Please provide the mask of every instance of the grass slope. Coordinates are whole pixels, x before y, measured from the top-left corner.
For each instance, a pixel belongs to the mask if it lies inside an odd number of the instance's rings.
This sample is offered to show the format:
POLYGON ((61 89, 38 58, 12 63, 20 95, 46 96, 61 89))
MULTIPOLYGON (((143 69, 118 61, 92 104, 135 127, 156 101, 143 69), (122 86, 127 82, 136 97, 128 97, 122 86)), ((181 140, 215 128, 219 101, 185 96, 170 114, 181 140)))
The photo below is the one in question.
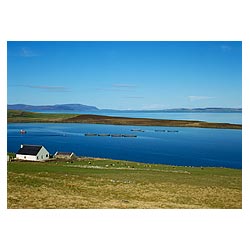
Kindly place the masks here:
POLYGON ((8 110, 8 123, 21 122, 51 122, 74 123, 101 124, 123 125, 144 126, 156 126, 179 127, 188 127, 211 128, 234 129, 242 129, 242 125, 238 124, 220 123, 216 123, 199 121, 177 120, 167 120, 144 118, 135 118, 121 117, 117 117, 98 115, 93 115, 61 114, 53 114, 41 113, 29 112, 13 110, 8 110))
POLYGON ((8 162, 8 208, 242 208, 242 197, 241 170, 221 168, 211 168, 179 167, 163 165, 158 165, 103 159, 99 159, 81 158, 73 162, 59 161, 51 161, 42 163, 36 162, 8 162))
POLYGON ((44 113, 30 112, 15 110, 8 110, 7 114, 7 118, 8 122, 16 122, 14 123, 23 122, 63 122, 64 118, 65 119, 71 118, 77 115, 73 114, 53 114, 44 113))

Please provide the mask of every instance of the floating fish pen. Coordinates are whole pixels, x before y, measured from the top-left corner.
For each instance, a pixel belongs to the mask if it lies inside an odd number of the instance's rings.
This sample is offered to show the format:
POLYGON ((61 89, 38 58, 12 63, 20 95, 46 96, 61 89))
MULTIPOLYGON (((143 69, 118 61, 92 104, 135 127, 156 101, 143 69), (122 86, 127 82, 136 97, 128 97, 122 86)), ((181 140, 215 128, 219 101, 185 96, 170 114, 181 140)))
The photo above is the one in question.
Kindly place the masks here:
POLYGON ((169 130, 166 132, 180 132, 177 130, 169 130))
POLYGON ((111 137, 122 137, 122 134, 111 134, 111 137))
POLYGON ((97 134, 93 133, 85 133, 85 136, 97 136, 97 134))
POLYGON ((165 132, 165 130, 161 130, 157 129, 159 130, 155 130, 155 132, 165 132))
POLYGON ((133 137, 137 137, 137 135, 129 134, 123 134, 122 137, 129 137, 129 138, 133 137))
POLYGON ((124 137, 137 137, 137 135, 131 134, 103 134, 89 133, 85 133, 85 136, 94 136, 107 137, 111 136, 112 137, 121 137, 119 138, 124 137))
POLYGON ((138 132, 144 132, 144 130, 138 129, 131 129, 131 131, 138 132))

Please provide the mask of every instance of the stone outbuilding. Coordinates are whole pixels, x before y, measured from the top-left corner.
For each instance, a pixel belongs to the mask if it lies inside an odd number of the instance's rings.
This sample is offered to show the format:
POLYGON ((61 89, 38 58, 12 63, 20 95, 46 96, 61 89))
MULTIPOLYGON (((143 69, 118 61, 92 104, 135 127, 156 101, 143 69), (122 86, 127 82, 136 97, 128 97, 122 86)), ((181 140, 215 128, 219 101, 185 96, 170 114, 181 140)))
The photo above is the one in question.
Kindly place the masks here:
POLYGON ((77 158, 75 154, 72 152, 57 152, 54 154, 54 158, 61 159, 75 159, 77 158))

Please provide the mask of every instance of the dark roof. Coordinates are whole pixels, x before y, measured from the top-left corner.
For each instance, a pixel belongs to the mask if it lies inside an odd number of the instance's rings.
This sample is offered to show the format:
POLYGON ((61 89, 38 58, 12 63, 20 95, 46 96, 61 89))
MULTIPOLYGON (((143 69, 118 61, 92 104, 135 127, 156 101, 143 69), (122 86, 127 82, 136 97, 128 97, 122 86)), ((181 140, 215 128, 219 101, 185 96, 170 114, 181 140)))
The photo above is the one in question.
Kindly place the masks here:
POLYGON ((24 146, 20 148, 16 154, 27 155, 37 155, 40 150, 43 147, 40 145, 22 145, 24 146))
POLYGON ((56 152, 56 155, 70 155, 74 152, 56 152))

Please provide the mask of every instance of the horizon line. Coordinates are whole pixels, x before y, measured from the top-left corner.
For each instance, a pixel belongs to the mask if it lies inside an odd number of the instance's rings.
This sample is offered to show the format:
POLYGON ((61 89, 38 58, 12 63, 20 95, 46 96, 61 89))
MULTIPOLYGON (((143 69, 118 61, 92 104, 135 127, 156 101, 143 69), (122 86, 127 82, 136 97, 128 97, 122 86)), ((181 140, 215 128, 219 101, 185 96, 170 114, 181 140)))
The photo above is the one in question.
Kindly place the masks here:
POLYGON ((79 105, 93 107, 97 108, 99 110, 110 110, 127 111, 140 111, 147 110, 151 111, 162 110, 166 110, 185 109, 189 110, 198 109, 242 109, 242 107, 215 107, 217 106, 211 107, 179 107, 171 108, 153 109, 130 109, 132 108, 125 109, 107 108, 101 108, 91 105, 84 104, 78 103, 71 103, 53 104, 28 104, 20 103, 17 103, 13 104, 6 104, 9 105, 22 105, 38 107, 39 106, 49 106, 66 105, 79 105))

